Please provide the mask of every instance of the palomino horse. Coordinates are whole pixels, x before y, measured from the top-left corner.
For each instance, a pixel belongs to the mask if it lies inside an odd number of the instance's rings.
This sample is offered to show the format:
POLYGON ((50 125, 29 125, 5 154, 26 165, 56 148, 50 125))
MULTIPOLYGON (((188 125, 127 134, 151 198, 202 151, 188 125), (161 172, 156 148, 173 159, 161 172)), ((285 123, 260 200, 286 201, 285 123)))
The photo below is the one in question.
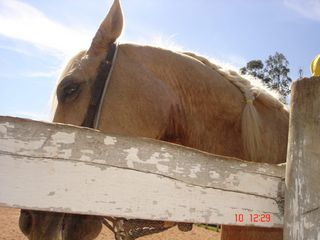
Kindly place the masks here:
MULTIPOLYGON (((102 132, 147 137, 176 143, 216 154, 225 155, 258 162, 280 163, 285 161, 288 126, 288 112, 280 102, 263 90, 255 87, 249 82, 233 71, 226 71, 204 58, 191 53, 181 53, 159 48, 129 44, 120 44, 118 49, 108 87, 101 103, 99 119, 95 119, 98 127, 102 132)), ((78 53, 69 63, 62 74, 56 93, 58 101, 54 117, 55 122, 81 125, 85 122, 92 97, 92 91, 102 62, 121 33, 123 25, 123 18, 119 0, 115 0, 111 9, 99 28, 88 50, 78 53)), ((103 218, 99 217, 28 211, 22 210, 20 218, 20 228, 29 239, 43 239, 50 240, 65 239, 90 240, 95 238, 101 230, 103 218)), ((282 239, 281 229, 247 228, 238 228, 230 226, 223 228, 222 239, 282 239)))

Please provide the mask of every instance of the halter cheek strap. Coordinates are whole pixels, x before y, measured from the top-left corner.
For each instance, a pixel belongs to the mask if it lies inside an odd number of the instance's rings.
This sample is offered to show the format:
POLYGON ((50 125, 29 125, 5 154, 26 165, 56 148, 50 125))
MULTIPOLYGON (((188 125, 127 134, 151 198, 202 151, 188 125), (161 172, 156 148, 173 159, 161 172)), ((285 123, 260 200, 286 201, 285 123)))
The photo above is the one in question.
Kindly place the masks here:
POLYGON ((91 90, 91 97, 90 101, 85 118, 81 126, 92 128, 96 129, 98 126, 101 112, 102 102, 104 99, 108 85, 110 81, 114 64, 116 58, 118 47, 118 43, 112 43, 109 48, 108 52, 105 59, 100 63, 98 71, 97 76, 91 90))

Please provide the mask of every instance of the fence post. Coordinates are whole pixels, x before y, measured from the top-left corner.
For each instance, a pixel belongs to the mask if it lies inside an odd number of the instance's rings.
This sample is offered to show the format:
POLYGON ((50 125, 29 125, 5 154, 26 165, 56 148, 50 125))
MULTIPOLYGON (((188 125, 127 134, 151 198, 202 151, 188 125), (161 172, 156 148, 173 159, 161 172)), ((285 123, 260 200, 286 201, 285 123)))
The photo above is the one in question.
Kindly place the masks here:
POLYGON ((293 83, 292 89, 291 110, 289 134, 286 175, 285 210, 284 223, 284 239, 289 240, 320 239, 320 78, 313 77, 300 80, 293 83))

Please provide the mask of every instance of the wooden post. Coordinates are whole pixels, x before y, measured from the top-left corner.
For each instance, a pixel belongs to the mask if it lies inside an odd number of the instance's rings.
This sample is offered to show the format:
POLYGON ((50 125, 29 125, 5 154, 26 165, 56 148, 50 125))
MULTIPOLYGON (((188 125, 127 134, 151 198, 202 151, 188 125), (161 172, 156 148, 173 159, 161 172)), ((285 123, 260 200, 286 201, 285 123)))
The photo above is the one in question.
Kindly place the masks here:
POLYGON ((311 77, 313 78, 307 78, 294 82, 292 88, 291 111, 289 135, 286 175, 285 209, 284 238, 286 240, 320 239, 320 78, 311 77))

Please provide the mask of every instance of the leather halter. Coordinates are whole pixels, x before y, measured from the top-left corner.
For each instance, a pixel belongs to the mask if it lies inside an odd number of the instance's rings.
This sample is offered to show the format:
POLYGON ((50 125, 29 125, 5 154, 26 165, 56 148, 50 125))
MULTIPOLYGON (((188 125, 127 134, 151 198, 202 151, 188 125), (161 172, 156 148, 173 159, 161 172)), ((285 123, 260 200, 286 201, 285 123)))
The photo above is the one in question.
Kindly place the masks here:
POLYGON ((98 70, 97 76, 91 90, 91 97, 89 105, 87 111, 86 116, 81 126, 92 128, 96 129, 98 127, 103 99, 104 99, 109 82, 111 77, 114 64, 118 48, 118 43, 112 43, 109 48, 109 50, 104 60, 100 64, 98 70))

